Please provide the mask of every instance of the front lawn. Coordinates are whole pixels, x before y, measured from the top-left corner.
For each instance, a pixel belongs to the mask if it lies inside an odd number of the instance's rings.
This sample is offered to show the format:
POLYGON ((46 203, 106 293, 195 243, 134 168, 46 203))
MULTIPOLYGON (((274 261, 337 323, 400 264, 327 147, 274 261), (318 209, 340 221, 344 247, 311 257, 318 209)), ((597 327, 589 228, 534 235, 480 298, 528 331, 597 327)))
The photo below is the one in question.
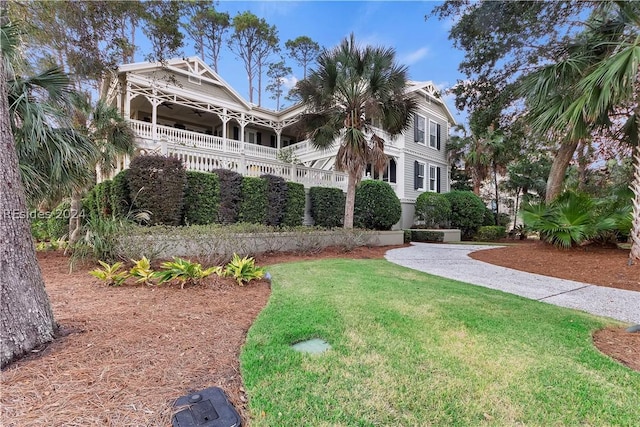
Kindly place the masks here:
POLYGON ((268 268, 273 277, 273 291, 270 301, 250 330, 241 358, 241 368, 248 395, 253 425, 363 425, 540 425, 636 425, 640 417, 640 375, 603 355, 592 345, 591 332, 612 323, 600 318, 503 293, 432 276, 397 266, 382 260, 358 260, 336 259, 284 264, 268 268), (320 356, 297 353, 289 345, 312 337, 324 338, 333 348, 320 356))

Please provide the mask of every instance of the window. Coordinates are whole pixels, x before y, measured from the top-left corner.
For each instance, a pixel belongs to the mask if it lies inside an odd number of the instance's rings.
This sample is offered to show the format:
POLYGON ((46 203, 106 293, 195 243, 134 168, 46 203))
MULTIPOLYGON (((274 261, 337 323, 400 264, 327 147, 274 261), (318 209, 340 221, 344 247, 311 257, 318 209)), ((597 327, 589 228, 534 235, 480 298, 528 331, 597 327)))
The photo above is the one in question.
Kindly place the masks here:
POLYGON ((374 170, 372 164, 367 164, 365 176, 374 179, 381 180, 385 182, 392 183, 396 183, 397 171, 397 167, 396 162, 393 158, 389 158, 386 166, 381 173, 374 170))
POLYGON ((416 190, 425 191, 425 174, 426 164, 422 162, 416 161, 414 163, 414 189, 416 190))
POLYGON ((441 191, 440 187, 441 175, 441 168, 433 165, 429 165, 429 187, 427 191, 440 193, 441 191))
POLYGON ((421 144, 426 144, 425 136, 426 130, 426 118, 415 113, 414 118, 414 141, 421 144))
POLYGON ((441 125, 433 121, 429 120, 429 146, 438 150, 440 150, 441 142, 441 125))
POLYGON ((191 76, 188 76, 188 81, 195 84, 200 85, 201 85, 201 78, 193 76, 189 75, 191 76))

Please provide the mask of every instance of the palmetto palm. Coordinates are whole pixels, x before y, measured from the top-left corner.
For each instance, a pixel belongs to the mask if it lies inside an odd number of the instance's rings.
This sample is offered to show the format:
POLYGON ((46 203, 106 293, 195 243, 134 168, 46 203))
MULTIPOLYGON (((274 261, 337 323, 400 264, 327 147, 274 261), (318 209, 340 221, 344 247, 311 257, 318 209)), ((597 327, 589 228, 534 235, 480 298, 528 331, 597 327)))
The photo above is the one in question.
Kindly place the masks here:
POLYGON ((582 48, 571 51, 565 60, 541 70, 534 85, 530 86, 532 97, 542 108, 537 120, 541 128, 563 133, 572 141, 588 136, 591 131, 598 128, 617 129, 623 141, 635 147, 635 177, 631 187, 634 193, 633 226, 631 234, 632 246, 630 253, 630 263, 640 261, 640 146, 639 142, 640 116, 640 4, 636 2, 619 2, 609 1, 600 3, 597 12, 590 21, 590 27, 577 42, 582 42, 582 48), (565 79, 569 90, 562 95, 553 87, 558 76, 570 75, 571 79, 565 79), (556 92, 556 96, 544 99, 545 94, 556 92))
POLYGON ((308 110, 302 115, 300 123, 316 148, 325 149, 332 146, 336 141, 340 144, 336 158, 336 169, 348 172, 348 182, 344 221, 344 228, 352 228, 356 185, 361 179, 368 163, 380 171, 388 163, 384 150, 384 140, 371 123, 376 123, 392 137, 401 133, 409 127, 416 102, 405 92, 407 83, 407 68, 395 64, 395 51, 389 48, 357 46, 353 34, 334 49, 322 51, 316 69, 312 70, 307 78, 299 82, 295 90, 308 110))
POLYGON ((450 164, 458 163, 463 160, 465 166, 465 170, 469 171, 472 179, 473 191, 476 195, 480 195, 481 184, 489 175, 491 163, 491 158, 489 150, 484 143, 483 139, 473 134, 469 134, 464 126, 459 125, 454 128, 459 134, 451 136, 450 141, 447 145, 447 149, 449 154, 449 160, 450 164))

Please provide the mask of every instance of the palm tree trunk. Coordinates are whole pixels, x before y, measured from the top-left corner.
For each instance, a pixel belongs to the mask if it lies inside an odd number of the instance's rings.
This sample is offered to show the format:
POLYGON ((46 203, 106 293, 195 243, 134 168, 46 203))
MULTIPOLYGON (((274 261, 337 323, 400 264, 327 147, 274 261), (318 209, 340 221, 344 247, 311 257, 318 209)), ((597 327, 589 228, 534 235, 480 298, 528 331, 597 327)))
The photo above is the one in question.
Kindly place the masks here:
POLYGON ((635 164, 635 170, 634 177, 631 188, 634 194, 632 216, 633 214, 632 226, 630 235, 631 247, 629 258, 629 263, 630 265, 640 261, 640 145, 638 145, 635 150, 636 152, 634 156, 635 164))
POLYGON ((355 193, 355 189, 358 181, 358 177, 349 171, 347 190, 345 204, 344 225, 343 225, 345 229, 352 229, 354 220, 355 193))
POLYGON ((494 184, 496 207, 495 216, 494 221, 495 219, 495 225, 498 226, 499 224, 499 192, 497 174, 497 169, 494 164, 493 171, 494 184))
POLYGON ((81 229, 81 214, 82 203, 79 191, 74 191, 72 195, 70 207, 69 222, 69 245, 73 245, 77 242, 80 235, 81 229))
POLYGON ((576 140, 565 143, 562 143, 554 158, 547 183, 545 199, 547 203, 553 201, 560 193, 568 166, 575 152, 580 140, 576 140))
MULTIPOLYGON (((37 260, 33 240, 31 235, 25 195, 19 172, 19 164, 9 120, 9 111, 4 64, 4 58, 0 54, 0 166, 0 204, 2 211, 0 218, 0 234, 2 241, 0 248, 0 276, 3 282, 0 291, 0 367, 4 367, 14 359, 53 339, 56 330, 56 326, 48 297, 45 291, 43 278, 37 260)), ((5 5, 0 4, 0 10, 5 5)))

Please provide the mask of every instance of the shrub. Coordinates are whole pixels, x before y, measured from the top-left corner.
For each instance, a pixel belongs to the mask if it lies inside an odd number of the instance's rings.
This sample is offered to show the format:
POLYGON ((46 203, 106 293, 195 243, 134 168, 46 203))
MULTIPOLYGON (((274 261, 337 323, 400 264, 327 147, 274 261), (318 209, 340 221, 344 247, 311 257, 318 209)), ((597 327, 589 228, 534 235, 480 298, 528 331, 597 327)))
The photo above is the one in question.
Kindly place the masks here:
POLYGON ((495 225, 495 212, 491 209, 485 206, 485 208, 482 225, 484 226, 488 226, 495 225))
POLYGON ((429 228, 436 228, 447 227, 451 214, 451 204, 445 195, 440 193, 424 192, 418 196, 415 206, 415 214, 420 220, 424 221, 426 226, 429 228))
POLYGON ((310 187, 311 215, 316 226, 331 228, 340 226, 343 221, 345 205, 345 195, 341 190, 336 188, 316 187, 310 187))
POLYGON ((266 219, 267 211, 267 182, 261 178, 251 177, 243 177, 242 182, 242 200, 240 205, 239 220, 243 222, 258 224, 264 224, 266 219))
POLYGON ((110 203, 113 216, 117 218, 123 218, 127 216, 131 205, 131 201, 127 175, 129 169, 126 169, 117 174, 112 180, 110 198, 110 203))
POLYGON ((220 189, 218 176, 216 174, 190 171, 186 171, 187 183, 185 188, 184 205, 184 224, 207 224, 217 222, 218 218, 219 196, 220 189))
POLYGON ((49 240, 59 240, 67 236, 69 231, 69 223, 70 201, 62 201, 57 207, 52 210, 48 219, 47 220, 47 229, 49 240))
POLYGON ((410 230, 410 241, 421 242, 443 242, 444 238, 444 232, 428 230, 414 230, 410 230))
POLYGON ((130 165, 129 171, 127 175, 130 194, 134 209, 149 212, 151 217, 151 223, 178 226, 181 221, 184 196, 184 189, 186 182, 186 174, 180 159, 156 155, 142 156, 134 158, 130 165))
POLYGON ((264 175, 261 177, 266 183, 267 207, 265 224, 271 226, 280 226, 283 222, 287 204, 287 200, 288 186, 283 178, 272 175, 264 175))
POLYGON ((168 261, 161 264, 161 270, 154 273, 154 277, 158 279, 158 284, 169 282, 175 280, 181 284, 181 289, 183 289, 185 285, 197 285, 205 278, 212 274, 218 274, 222 271, 220 267, 211 267, 203 270, 201 263, 193 262, 175 256, 172 261, 168 261))
POLYGON ((103 218, 107 218, 111 216, 112 211, 111 206, 111 191, 112 181, 106 180, 96 185, 96 201, 99 215, 103 218))
POLYGON ((500 226, 507 227, 512 223, 511 218, 509 214, 502 212, 498 214, 498 225, 500 226))
POLYGON ((218 177, 220 188, 220 201, 218 211, 218 222, 224 224, 232 224, 237 222, 242 198, 242 175, 233 171, 225 169, 217 169, 213 171, 218 177))
POLYGON ((305 212, 306 198, 305 190, 303 184, 291 182, 286 182, 287 188, 287 196, 286 203, 282 225, 290 227, 294 227, 302 225, 305 212))
POLYGON ((102 268, 103 269, 96 269, 88 273, 103 281, 110 286, 118 286, 122 285, 129 276, 128 271, 119 271, 123 266, 123 262, 117 262, 111 265, 100 260, 98 261, 102 268))
POLYGON ((506 228, 503 226, 497 226, 481 226, 474 237, 474 240, 481 241, 497 241, 501 239, 506 237, 506 228))
POLYGON ((266 272, 265 272, 264 268, 256 267, 254 258, 248 257, 240 258, 240 256, 234 253, 231 261, 226 266, 223 273, 224 277, 231 277, 235 279, 241 287, 245 283, 255 279, 260 279, 264 277, 266 272))
POLYGON ((386 182, 375 180, 365 180, 360 183, 356 189, 355 197, 354 216, 354 223, 356 227, 377 230, 388 230, 401 219, 401 203, 390 185, 386 182))
POLYGON ((444 193, 451 205, 451 226, 461 230, 462 238, 467 240, 471 239, 477 230, 483 223, 484 216, 486 209, 485 205, 479 197, 472 192, 466 191, 453 191, 448 193, 444 193))
POLYGON ((36 210, 32 210, 29 215, 30 219, 31 233, 33 238, 35 242, 43 242, 49 240, 48 225, 46 216, 42 213, 36 210))

